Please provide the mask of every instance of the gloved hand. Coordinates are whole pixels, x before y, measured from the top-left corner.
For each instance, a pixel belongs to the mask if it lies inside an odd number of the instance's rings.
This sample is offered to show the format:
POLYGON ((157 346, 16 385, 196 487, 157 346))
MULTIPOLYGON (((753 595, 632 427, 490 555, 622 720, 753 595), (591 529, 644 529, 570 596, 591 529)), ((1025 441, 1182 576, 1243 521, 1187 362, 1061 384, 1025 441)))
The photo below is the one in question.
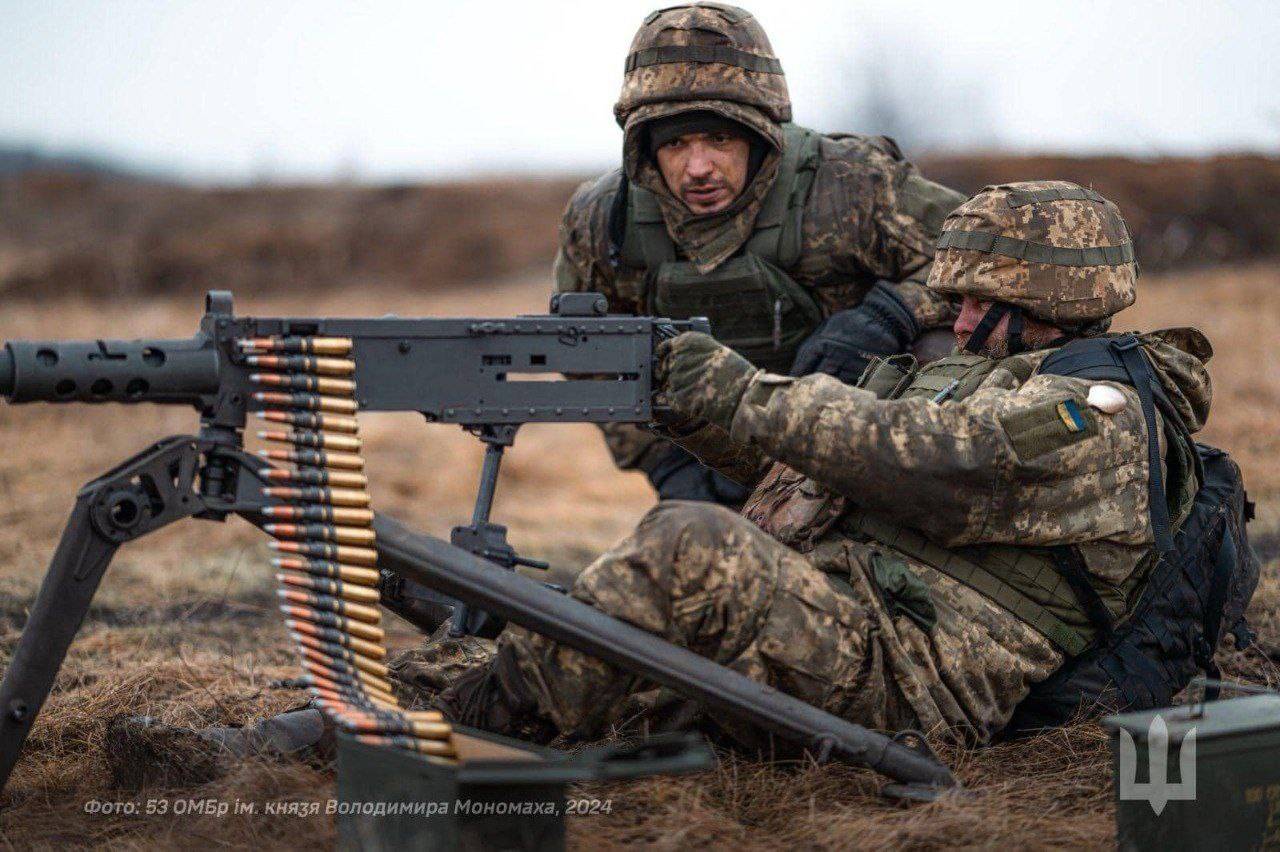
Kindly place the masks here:
POLYGON ((748 489, 716 471, 704 465, 692 454, 678 445, 671 444, 655 463, 645 469, 646 474, 661 500, 689 500, 716 503, 738 509, 750 494, 748 489))
POLYGON ((801 376, 813 373, 827 373, 848 384, 855 384, 873 357, 892 355, 906 351, 919 335, 919 326, 909 309, 883 281, 873 287, 856 307, 834 313, 820 324, 809 338, 800 346, 791 370, 792 375, 801 376))
POLYGON ((655 385, 659 393, 658 403, 667 405, 680 417, 706 420, 729 431, 734 414, 751 378, 757 371, 747 360, 708 335, 696 332, 685 332, 672 339, 661 341, 656 351, 655 385))

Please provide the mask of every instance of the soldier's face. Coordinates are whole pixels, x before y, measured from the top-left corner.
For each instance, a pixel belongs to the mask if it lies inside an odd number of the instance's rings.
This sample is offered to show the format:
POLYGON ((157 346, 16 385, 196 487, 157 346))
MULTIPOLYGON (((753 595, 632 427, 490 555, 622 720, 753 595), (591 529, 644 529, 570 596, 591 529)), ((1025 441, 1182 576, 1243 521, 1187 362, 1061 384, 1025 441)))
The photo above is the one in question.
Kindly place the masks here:
MULTIPOLYGON (((960 313, 953 325, 957 346, 963 348, 991 306, 991 301, 981 300, 971 295, 964 295, 960 313)), ((1024 315, 1023 341, 1028 348, 1033 349, 1046 345, 1061 336, 1062 331, 1054 325, 1024 315)), ((979 354, 994 358, 1001 358, 1009 355, 1008 336, 1009 314, 1004 314, 987 338, 979 354)))
POLYGON ((730 206, 745 187, 749 163, 750 147, 747 138, 728 132, 687 134, 671 140, 657 150, 656 155, 659 169, 669 190, 694 213, 699 215, 718 212, 730 206))

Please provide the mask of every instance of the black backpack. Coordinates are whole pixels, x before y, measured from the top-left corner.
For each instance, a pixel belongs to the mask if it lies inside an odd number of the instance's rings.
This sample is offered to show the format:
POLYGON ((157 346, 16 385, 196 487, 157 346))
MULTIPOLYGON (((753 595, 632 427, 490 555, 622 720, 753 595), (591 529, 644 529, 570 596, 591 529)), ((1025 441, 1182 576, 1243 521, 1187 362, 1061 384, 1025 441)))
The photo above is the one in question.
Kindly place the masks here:
MULTIPOLYGON (((1260 565, 1247 540, 1246 525, 1253 515, 1238 466, 1222 450, 1194 443, 1200 484, 1191 511, 1166 548, 1161 549, 1137 604, 1124 620, 1108 626, 1090 648, 1071 658, 1049 678, 1035 685, 1016 710, 1003 736, 1012 736, 1062 724, 1077 717, 1167 707, 1200 669, 1217 678, 1214 653, 1223 634, 1232 633, 1241 649, 1254 639, 1243 615, 1258 582, 1260 565)), ((1040 372, 1124 382, 1135 387, 1143 399, 1149 434, 1155 435, 1153 409, 1176 418, 1159 384, 1138 353, 1134 337, 1127 335, 1117 338, 1094 338, 1073 342, 1045 360, 1040 372)), ((1216 689, 1209 688, 1207 698, 1216 697, 1216 689)), ((1180 419, 1175 425, 1185 435, 1180 419)))

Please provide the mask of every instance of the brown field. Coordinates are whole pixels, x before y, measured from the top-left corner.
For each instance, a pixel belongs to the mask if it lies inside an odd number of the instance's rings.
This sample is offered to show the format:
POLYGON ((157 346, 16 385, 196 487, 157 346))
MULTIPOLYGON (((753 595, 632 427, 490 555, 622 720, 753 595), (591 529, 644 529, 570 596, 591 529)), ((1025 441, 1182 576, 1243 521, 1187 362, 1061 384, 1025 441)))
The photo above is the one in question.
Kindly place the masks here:
MULTIPOLYGON (((326 289, 385 290, 390 302, 402 291, 485 283, 501 277, 545 269, 555 250, 558 217, 577 181, 570 178, 529 178, 441 184, 256 186, 236 188, 203 188, 85 174, 34 172, 0 176, 0 296, 36 297, 52 293, 121 297, 199 293, 211 288, 299 297, 326 289)), ((1117 203, 1124 213, 1145 270, 1157 271, 1280 256, 1280 158, 1249 155, 1139 160, 1118 157, 992 156, 937 157, 919 163, 926 176, 969 194, 990 183, 1053 177, 1092 186, 1117 203)))
MULTIPOLYGON (((127 848, 206 845, 281 848, 333 840, 331 817, 96 816, 84 813, 86 801, 217 797, 231 801, 324 800, 333 794, 333 770, 299 763, 246 762, 227 778, 201 787, 133 793, 113 788, 102 750, 105 721, 117 712, 146 713, 175 723, 248 722, 301 703, 300 693, 271 687, 271 680, 296 674, 286 636, 274 610, 263 538, 245 524, 188 521, 120 551, 0 804, 0 845, 18 848, 98 844, 127 848)), ((1095 724, 1081 724, 1027 742, 946 754, 972 797, 903 809, 876 797, 876 777, 848 767, 772 766, 726 755, 718 771, 692 777, 587 786, 583 792, 613 801, 613 814, 570 820, 571 841, 577 849, 637 843, 672 849, 705 844, 743 848, 814 847, 898 847, 1107 846, 1111 837, 1110 772, 1105 737, 1095 724)), ((1120 319, 1119 328, 1198 324, 1214 341, 1215 412, 1202 438, 1230 449, 1242 464, 1260 515, 1251 530, 1268 566, 1252 611, 1262 648, 1224 660, 1228 675, 1276 686, 1280 671, 1263 652, 1280 656, 1280 558, 1280 429, 1280 363, 1272 350, 1280 307, 1280 273, 1265 265, 1144 277, 1140 303, 1120 319)), ((78 485, 157 438, 193 428, 193 415, 181 409, 0 407, 0 558, 0 662, 6 661, 78 485)), ((653 499, 641 475, 616 472, 591 427, 527 427, 509 455, 494 512, 520 550, 562 565, 581 565, 629 530, 653 499)), ((375 507, 439 535, 468 514, 481 453, 474 439, 450 427, 429 427, 410 415, 364 417, 375 507)), ((237 305, 242 312, 376 315, 390 310, 405 315, 505 314, 544 309, 547 281, 535 275, 447 291, 335 292, 308 297, 259 291, 237 305)), ((14 337, 186 335, 197 321, 198 299, 186 296, 119 301, 57 297, 38 303, 9 299, 0 313, 0 340, 14 337)), ((400 624, 392 643, 402 647, 414 641, 413 631, 400 624)))

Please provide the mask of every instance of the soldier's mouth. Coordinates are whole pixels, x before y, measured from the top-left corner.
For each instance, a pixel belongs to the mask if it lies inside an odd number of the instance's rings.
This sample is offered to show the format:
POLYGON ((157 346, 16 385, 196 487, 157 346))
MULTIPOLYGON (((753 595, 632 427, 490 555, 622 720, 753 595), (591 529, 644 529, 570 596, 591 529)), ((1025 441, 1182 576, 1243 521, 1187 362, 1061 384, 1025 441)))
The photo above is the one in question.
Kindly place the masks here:
POLYGON ((723 204, 727 199, 727 190, 720 186, 686 188, 682 194, 684 202, 691 208, 712 208, 723 204))

